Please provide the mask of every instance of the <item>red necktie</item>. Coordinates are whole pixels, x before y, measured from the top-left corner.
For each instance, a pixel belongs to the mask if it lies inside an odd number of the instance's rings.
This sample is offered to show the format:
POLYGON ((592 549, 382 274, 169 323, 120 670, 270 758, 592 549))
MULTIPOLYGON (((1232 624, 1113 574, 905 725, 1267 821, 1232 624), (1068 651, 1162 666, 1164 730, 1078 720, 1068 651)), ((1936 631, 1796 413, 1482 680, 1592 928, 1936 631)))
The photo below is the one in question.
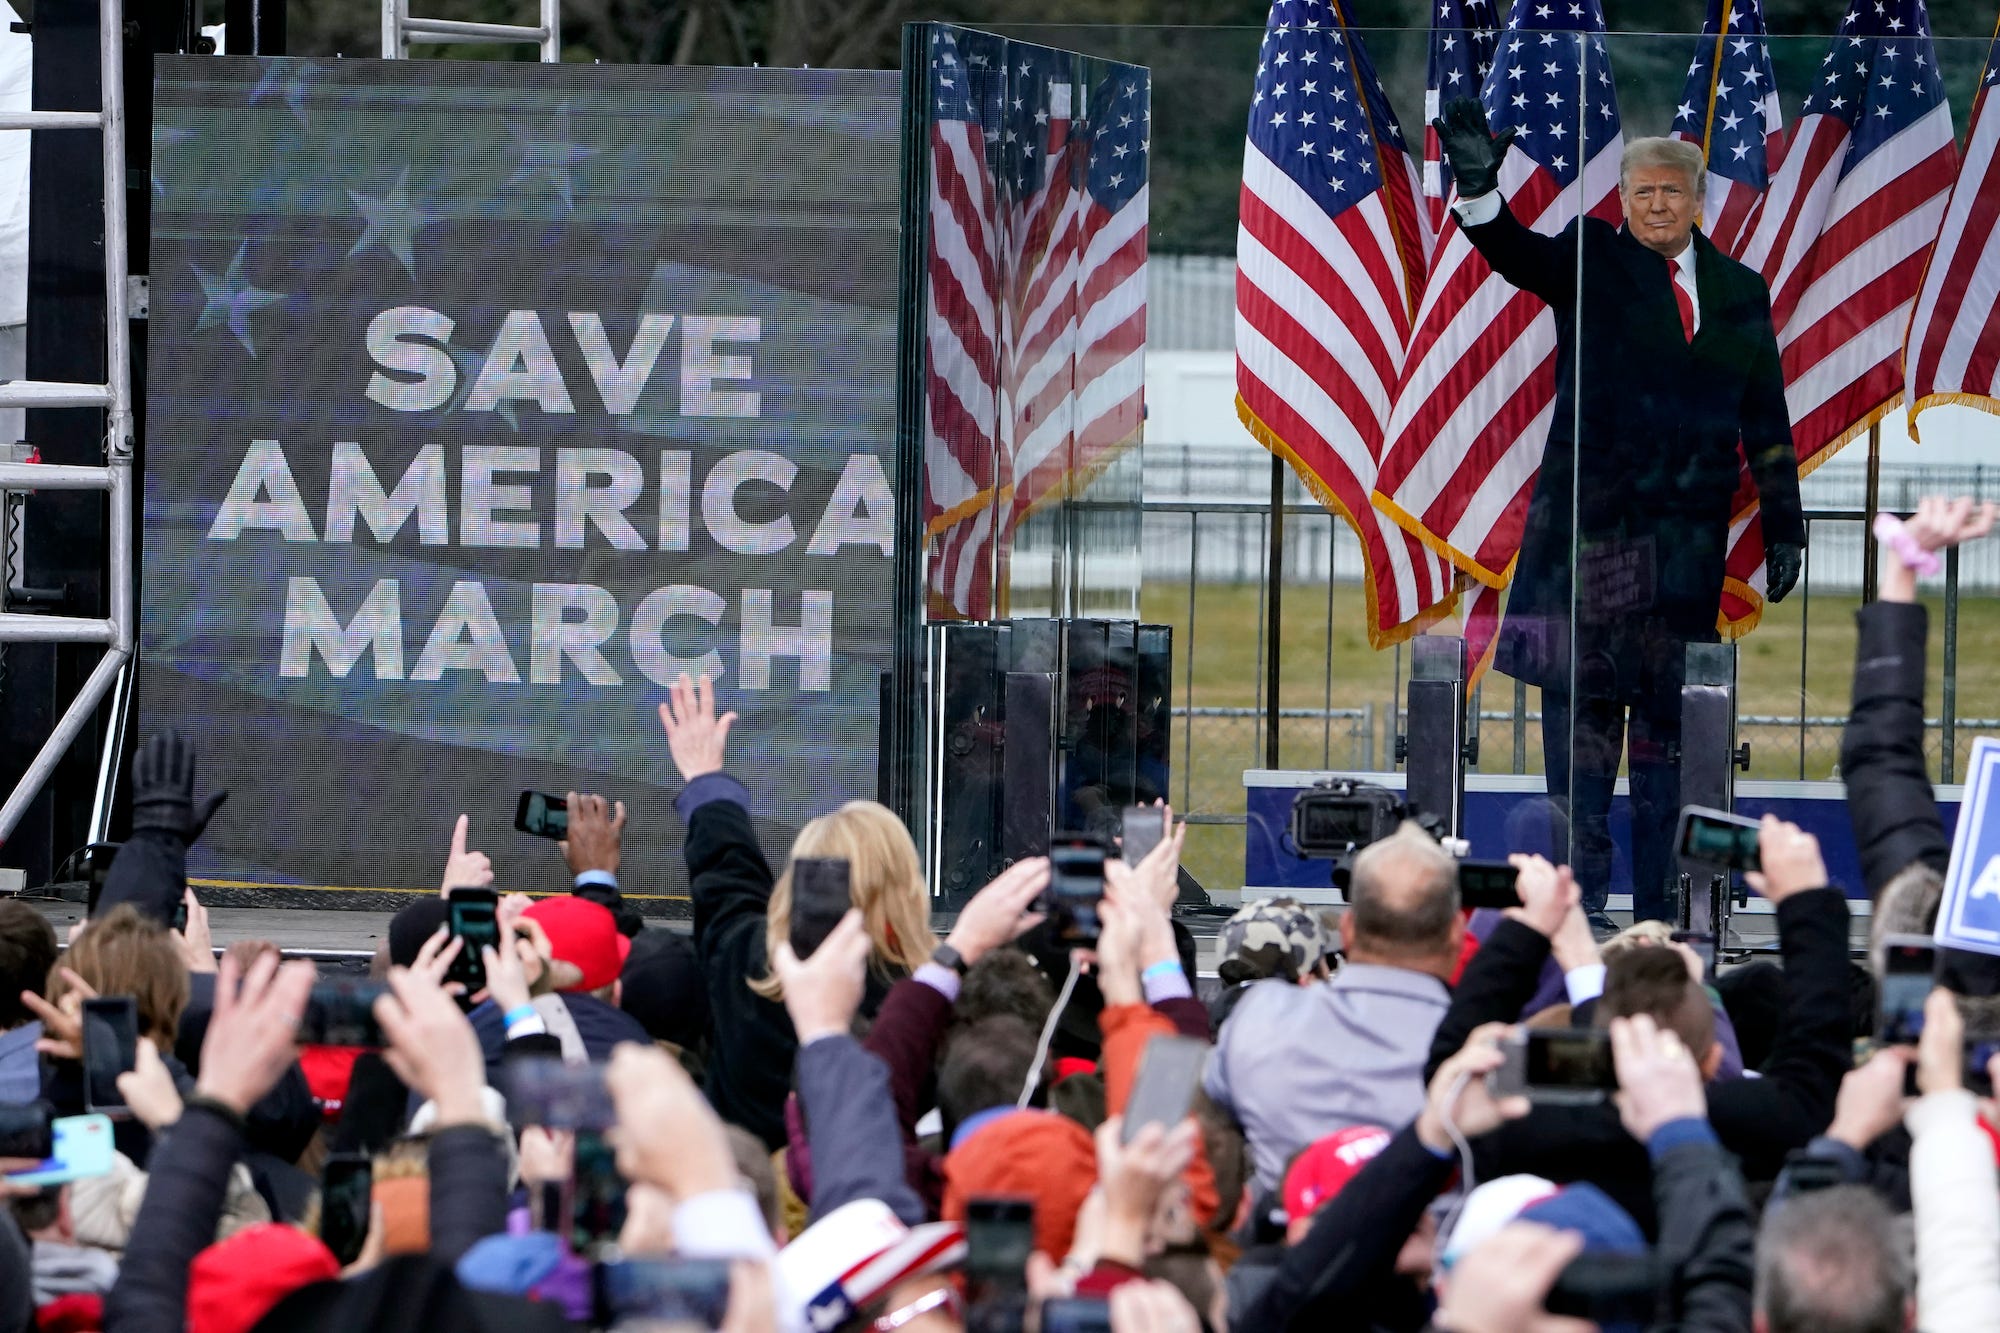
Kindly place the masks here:
POLYGON ((1671 285, 1679 312, 1680 320, 1685 340, 1691 343, 1695 332, 1693 300, 1683 283, 1681 266, 1670 258, 1667 263, 1671 285))

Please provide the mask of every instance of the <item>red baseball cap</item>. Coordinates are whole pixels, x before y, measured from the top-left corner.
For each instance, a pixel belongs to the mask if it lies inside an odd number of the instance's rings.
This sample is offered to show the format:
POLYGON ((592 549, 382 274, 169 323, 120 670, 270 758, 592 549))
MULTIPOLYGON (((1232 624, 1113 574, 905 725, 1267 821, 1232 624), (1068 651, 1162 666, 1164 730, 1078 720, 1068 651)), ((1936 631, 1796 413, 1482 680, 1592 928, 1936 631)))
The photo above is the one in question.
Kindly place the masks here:
POLYGON ((574 896, 558 896, 538 901, 523 914, 537 922, 548 936, 554 959, 579 967, 583 979, 565 991, 594 991, 610 985, 621 976, 632 942, 619 932, 613 913, 602 905, 574 896))
POLYGON ((228 1239, 208 1246, 196 1256, 188 1270, 187 1321, 188 1333, 246 1333, 286 1296, 312 1283, 338 1279, 341 1266, 322 1242, 291 1226, 269 1222, 245 1228, 228 1239))
POLYGON ((1377 1126, 1352 1126, 1316 1141, 1295 1158, 1283 1180, 1283 1200, 1287 1217, 1294 1222, 1310 1216, 1328 1202, 1390 1142, 1391 1134, 1377 1126))

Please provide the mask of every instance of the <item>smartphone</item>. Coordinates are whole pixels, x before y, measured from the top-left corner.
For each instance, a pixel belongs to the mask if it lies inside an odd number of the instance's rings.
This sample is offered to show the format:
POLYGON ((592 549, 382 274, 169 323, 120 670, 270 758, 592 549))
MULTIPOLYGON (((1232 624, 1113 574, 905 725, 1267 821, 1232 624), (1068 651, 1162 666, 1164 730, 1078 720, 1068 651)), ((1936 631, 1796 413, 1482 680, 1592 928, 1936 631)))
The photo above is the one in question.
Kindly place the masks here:
POLYGON ((53 1108, 47 1101, 36 1101, 25 1104, 0 1105, 0 1157, 39 1160, 48 1158, 54 1151, 53 1108))
POLYGON ((1048 1300, 1042 1307, 1041 1326, 1043 1333, 1109 1333, 1112 1327, 1107 1300, 1102 1299, 1078 1298, 1048 1300))
POLYGON ((963 1270, 971 1281, 1017 1288, 1025 1286, 1027 1261, 1034 1248, 1034 1199, 1016 1196, 975 1196, 967 1201, 964 1227, 967 1251, 963 1270))
POLYGON ((828 937, 853 905, 850 886, 849 863, 843 858, 795 858, 791 868, 790 943, 795 954, 802 960, 809 957, 828 937))
POLYGON ((313 986, 297 1037, 302 1044, 370 1048, 383 1048, 387 1043, 374 1012, 374 1001, 387 991, 386 985, 354 979, 337 979, 318 982, 313 986))
POLYGON ((486 987, 485 966, 481 950, 486 947, 499 948, 500 938, 497 917, 498 893, 490 887, 455 887, 448 891, 448 923, 451 935, 464 941, 448 970, 445 979, 462 983, 470 995, 486 987))
POLYGON ((729 1265, 724 1261, 665 1257, 651 1257, 602 1262, 593 1266, 592 1281, 597 1327, 627 1326, 624 1321, 641 1321, 632 1327, 670 1326, 721 1329, 727 1317, 731 1277, 729 1265))
POLYGON ((1460 860, 1457 864, 1457 883, 1461 906, 1468 909, 1505 909, 1523 905, 1517 887, 1518 870, 1514 866, 1503 861, 1460 860))
POLYGON ((605 1131, 617 1125, 616 1112, 605 1084, 603 1065, 569 1064, 554 1055, 508 1058, 502 1073, 510 1121, 517 1129, 533 1126, 559 1130, 605 1131))
POLYGON ((560 840, 567 837, 567 809, 566 798, 524 789, 518 798, 515 826, 518 831, 545 838, 560 840))
POLYGON ((1135 866, 1156 848, 1165 836, 1165 809, 1160 806, 1131 806, 1123 809, 1121 825, 1121 858, 1127 866, 1135 866))
POLYGON ((319 1237, 344 1269, 359 1258, 369 1232, 372 1195, 372 1159, 365 1154, 336 1153, 327 1158, 322 1175, 319 1237))
POLYGON ((1759 821, 1709 808, 1690 805, 1682 808, 1676 844, 1679 856, 1683 859, 1738 871, 1758 871, 1761 866, 1758 840, 1761 827, 1759 821))
POLYGON ((615 1152, 600 1132, 579 1130, 574 1141, 570 1204, 572 1250, 589 1258, 615 1244, 626 1220, 626 1185, 616 1172, 615 1152))
POLYGON ((1504 1063, 1492 1076, 1494 1091, 1501 1096, 1524 1095, 1541 1104, 1588 1105, 1604 1102, 1618 1086, 1608 1031, 1592 1029, 1529 1029, 1512 1032, 1501 1041, 1504 1063))
POLYGON ((1652 1250, 1635 1253, 1600 1252, 1580 1254, 1566 1265, 1545 1297, 1544 1308, 1551 1314, 1576 1317, 1602 1325, 1654 1326, 1660 1316, 1663 1296, 1673 1272, 1652 1250))
POLYGON ((102 1114, 58 1118, 52 1122, 52 1150, 42 1162, 28 1171, 6 1177, 9 1184, 29 1188, 44 1188, 107 1175, 112 1169, 115 1156, 111 1119, 102 1114))
POLYGON ((1208 1042, 1182 1036, 1156 1036, 1147 1043, 1123 1118, 1122 1135, 1128 1145, 1146 1124, 1160 1124, 1172 1129, 1188 1116, 1209 1049, 1208 1042))
POLYGON ((1051 881, 1041 898, 1040 909, 1045 911, 1058 940, 1069 946, 1088 948, 1096 945, 1100 932, 1098 906, 1103 899, 1105 849, 1098 841, 1078 835, 1061 835, 1053 841, 1050 849, 1051 881))
POLYGON ((1885 937, 1883 971, 1877 982, 1878 1000, 1876 1038, 1883 1045, 1913 1045, 1919 1040, 1923 1027, 1925 1002, 1936 984, 1937 947, 1931 937, 1914 935, 1890 935, 1885 937))
POLYGON ((186 900, 184 896, 175 902, 174 909, 169 928, 176 933, 185 934, 188 920, 188 909, 186 900))
POLYGON ((1984 998, 2000 994, 2000 956, 1939 944, 1936 950, 1936 983, 1960 996, 1984 998))
POLYGON ((138 1028, 136 1000, 129 996, 86 998, 82 1006, 83 1062, 86 1110, 124 1119, 131 1114, 117 1086, 117 1076, 135 1068, 138 1028))

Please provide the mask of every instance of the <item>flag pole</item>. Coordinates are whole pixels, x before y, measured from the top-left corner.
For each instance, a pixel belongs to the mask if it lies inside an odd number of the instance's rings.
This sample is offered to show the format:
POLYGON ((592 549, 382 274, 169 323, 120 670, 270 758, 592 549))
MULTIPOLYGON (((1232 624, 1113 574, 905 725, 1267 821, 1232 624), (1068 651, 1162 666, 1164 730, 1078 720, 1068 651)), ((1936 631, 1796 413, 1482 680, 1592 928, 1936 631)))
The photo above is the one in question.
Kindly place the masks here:
POLYGON ((1265 767, 1273 769, 1280 767, 1281 624, 1285 507, 1285 461, 1274 452, 1270 457, 1271 477, 1266 633, 1268 646, 1265 655, 1267 708, 1265 746, 1265 767))
POLYGON ((1868 441, 1864 525, 1864 561, 1862 594, 1864 606, 1873 603, 1877 598, 1877 541, 1874 531, 1874 523, 1880 507, 1880 424, 1878 420, 1868 427, 1868 441))

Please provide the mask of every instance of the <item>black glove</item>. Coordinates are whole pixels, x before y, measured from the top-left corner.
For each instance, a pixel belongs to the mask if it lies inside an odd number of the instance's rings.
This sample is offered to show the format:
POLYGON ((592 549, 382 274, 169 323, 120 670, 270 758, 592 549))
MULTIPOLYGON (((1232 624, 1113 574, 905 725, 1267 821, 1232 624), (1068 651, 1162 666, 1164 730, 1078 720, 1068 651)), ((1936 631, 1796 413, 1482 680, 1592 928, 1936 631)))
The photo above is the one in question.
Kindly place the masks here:
POLYGON ((197 756, 193 743, 174 730, 151 737, 138 749, 132 768, 132 829, 135 834, 149 829, 179 836, 186 845, 196 841, 217 809, 227 799, 227 791, 217 791, 196 804, 193 797, 197 756))
POLYGON ((1803 546, 1795 543, 1777 542, 1769 545, 1766 551, 1767 577, 1767 599, 1773 603, 1782 601, 1792 591, 1800 575, 1802 567, 1803 546))
POLYGON ((1483 105, 1475 98, 1459 98, 1445 105, 1440 116, 1431 123, 1438 133, 1441 149, 1451 170, 1460 200, 1469 200, 1488 194, 1498 187, 1501 165, 1515 137, 1515 129, 1509 128, 1496 138, 1490 133, 1483 105))

